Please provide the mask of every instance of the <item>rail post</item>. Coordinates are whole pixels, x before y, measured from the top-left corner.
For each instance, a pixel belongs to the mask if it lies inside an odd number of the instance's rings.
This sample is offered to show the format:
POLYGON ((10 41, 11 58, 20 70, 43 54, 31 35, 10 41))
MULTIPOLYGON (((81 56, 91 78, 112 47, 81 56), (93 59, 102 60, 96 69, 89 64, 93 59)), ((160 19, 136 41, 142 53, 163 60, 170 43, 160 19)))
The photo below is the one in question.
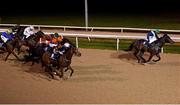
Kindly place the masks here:
POLYGON ((117 38, 117 52, 119 49, 119 38, 117 38))
POLYGON ((162 46, 161 51, 161 53, 164 53, 164 50, 162 46))
POLYGON ((76 47, 79 48, 78 43, 78 37, 76 37, 76 47))

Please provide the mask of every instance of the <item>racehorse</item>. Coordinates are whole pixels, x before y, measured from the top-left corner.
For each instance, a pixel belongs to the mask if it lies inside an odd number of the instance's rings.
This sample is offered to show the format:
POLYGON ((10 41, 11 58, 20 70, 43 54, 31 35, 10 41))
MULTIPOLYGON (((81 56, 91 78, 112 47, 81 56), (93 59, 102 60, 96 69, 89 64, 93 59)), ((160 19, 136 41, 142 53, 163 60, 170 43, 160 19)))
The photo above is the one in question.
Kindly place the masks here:
POLYGON ((22 41, 22 45, 25 45, 31 48, 35 47, 36 45, 39 41, 41 37, 45 36, 45 35, 41 30, 36 33, 28 37, 26 40, 22 41))
MULTIPOLYGON (((5 57, 5 61, 6 61, 11 53, 19 60, 20 60, 18 56, 13 52, 15 51, 13 51, 18 42, 18 39, 16 38, 17 32, 14 34, 14 39, 12 36, 12 38, 7 40, 3 45, 3 50, 4 48, 5 52, 8 52, 7 56, 5 57)), ((18 27, 13 27, 13 30, 16 30, 17 28, 18 27)), ((1 37, 0 40, 2 40, 1 37)))
MULTIPOLYGON (((48 47, 48 43, 47 45, 46 41, 50 42, 51 39, 52 41, 52 37, 48 35, 44 35, 46 36, 41 37, 41 41, 43 42, 37 43, 37 45, 35 47, 31 48, 31 53, 30 51, 31 55, 30 56, 26 56, 25 63, 30 62, 28 61, 32 61, 32 64, 33 66, 36 61, 37 63, 41 60, 42 56, 45 51, 45 48, 48 47)), ((62 45, 67 42, 71 44, 72 44, 69 40, 69 38, 68 40, 65 36, 60 43, 62 45)))
POLYGON ((161 48, 166 44, 164 43, 168 43, 173 44, 175 42, 166 34, 164 34, 164 35, 152 43, 151 46, 148 47, 145 43, 146 43, 146 40, 142 39, 134 41, 130 46, 128 50, 125 51, 129 51, 133 50, 134 51, 133 53, 137 59, 138 61, 138 63, 145 63, 150 61, 155 54, 158 58, 157 60, 152 60, 155 62, 160 61, 161 57, 160 56, 161 48), (150 56, 148 60, 146 61, 143 56, 144 54, 144 52, 149 52, 150 54, 150 56))
POLYGON ((17 42, 17 40, 15 39, 10 39, 12 40, 8 40, 5 44, 4 42, 4 45, 3 45, 6 52, 8 52, 7 56, 5 57, 5 61, 6 61, 11 53, 19 60, 20 60, 18 56, 13 52, 15 51, 13 51, 15 46, 17 42))
POLYGON ((40 38, 44 37, 45 36, 46 36, 41 30, 39 31, 33 35, 29 36, 26 40, 19 40, 18 55, 20 53, 20 49, 23 45, 29 47, 29 52, 28 50, 29 53, 29 57, 31 53, 33 48, 35 48, 35 47, 39 42, 40 38))
POLYGON ((81 56, 81 54, 76 47, 72 44, 71 44, 69 49, 61 56, 58 58, 59 59, 55 61, 50 58, 52 51, 52 50, 45 52, 42 57, 42 67, 46 66, 45 67, 45 70, 50 74, 53 79, 54 77, 53 71, 54 72, 56 72, 59 77, 62 78, 63 76, 64 68, 66 68, 65 72, 70 69, 71 71, 70 75, 71 77, 74 71, 71 67, 70 65, 71 63, 72 57, 73 55, 77 56, 81 56))
POLYGON ((44 43, 38 43, 35 47, 31 49, 31 55, 29 56, 25 56, 25 63, 30 62, 28 61, 32 61, 32 64, 33 66, 36 61, 38 64, 41 59, 43 54, 44 54, 45 50, 45 48, 48 46, 44 43))

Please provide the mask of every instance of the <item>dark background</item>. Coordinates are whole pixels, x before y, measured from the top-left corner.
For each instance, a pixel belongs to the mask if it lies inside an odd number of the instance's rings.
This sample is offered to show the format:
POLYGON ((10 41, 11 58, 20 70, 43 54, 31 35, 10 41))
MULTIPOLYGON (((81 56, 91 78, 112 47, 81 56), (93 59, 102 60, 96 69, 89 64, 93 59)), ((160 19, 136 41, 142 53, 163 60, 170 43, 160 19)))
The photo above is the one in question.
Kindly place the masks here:
MULTIPOLYGON (((179 1, 173 0, 88 0, 88 8, 89 14, 118 14, 153 14, 179 14, 180 12, 180 5, 179 1)), ((1 5, 0 14, 1 16, 10 15, 17 15, 15 16, 24 15, 62 15, 66 14, 73 15, 79 15, 84 14, 84 0, 57 0, 59 1, 47 0, 42 1, 34 0, 24 0, 22 1, 18 0, 15 0, 11 1, 2 1, 5 2, 1 5)))

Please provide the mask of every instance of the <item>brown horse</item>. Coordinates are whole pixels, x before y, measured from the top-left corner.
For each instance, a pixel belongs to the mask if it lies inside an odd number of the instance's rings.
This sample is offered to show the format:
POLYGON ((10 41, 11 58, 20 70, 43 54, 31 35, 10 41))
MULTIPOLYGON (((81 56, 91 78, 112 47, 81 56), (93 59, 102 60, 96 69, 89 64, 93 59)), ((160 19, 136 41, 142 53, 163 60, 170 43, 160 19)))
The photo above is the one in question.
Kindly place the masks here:
POLYGON ((42 67, 45 66, 45 70, 50 74, 53 79, 54 77, 53 71, 54 72, 56 72, 59 77, 62 78, 63 76, 64 71, 63 71, 66 67, 65 73, 67 70, 71 70, 70 76, 72 76, 72 75, 74 71, 70 65, 71 63, 72 57, 73 55, 77 56, 81 56, 81 54, 75 46, 71 44, 70 48, 61 56, 59 58, 57 61, 54 61, 50 58, 51 54, 52 51, 48 51, 43 54, 42 59, 42 67))

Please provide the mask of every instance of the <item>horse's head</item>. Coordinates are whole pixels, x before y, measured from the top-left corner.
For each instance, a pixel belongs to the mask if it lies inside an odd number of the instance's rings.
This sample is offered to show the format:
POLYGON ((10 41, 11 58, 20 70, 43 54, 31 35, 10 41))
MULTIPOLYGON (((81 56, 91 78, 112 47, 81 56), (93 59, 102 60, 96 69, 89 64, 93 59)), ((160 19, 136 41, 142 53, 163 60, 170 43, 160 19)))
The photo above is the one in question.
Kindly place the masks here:
POLYGON ((15 24, 15 26, 11 28, 13 32, 17 32, 19 30, 20 26, 18 23, 16 26, 15 24))
POLYGON ((76 56, 80 57, 81 55, 81 54, 78 49, 79 48, 77 48, 74 46, 72 46, 72 53, 76 56))
POLYGON ((164 38, 166 43, 174 44, 173 43, 175 42, 167 35, 169 34, 164 34, 163 37, 164 38))
POLYGON ((36 37, 40 38, 44 36, 45 35, 41 30, 39 31, 36 33, 35 32, 36 37))
POLYGON ((41 38, 45 36, 45 35, 41 30, 37 32, 33 35, 30 36, 34 37, 35 42, 36 41, 39 41, 40 39, 41 38))
POLYGON ((23 37, 24 27, 18 25, 14 27, 14 30, 15 34, 14 33, 15 37, 17 37, 21 39, 23 37))

